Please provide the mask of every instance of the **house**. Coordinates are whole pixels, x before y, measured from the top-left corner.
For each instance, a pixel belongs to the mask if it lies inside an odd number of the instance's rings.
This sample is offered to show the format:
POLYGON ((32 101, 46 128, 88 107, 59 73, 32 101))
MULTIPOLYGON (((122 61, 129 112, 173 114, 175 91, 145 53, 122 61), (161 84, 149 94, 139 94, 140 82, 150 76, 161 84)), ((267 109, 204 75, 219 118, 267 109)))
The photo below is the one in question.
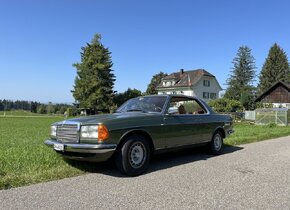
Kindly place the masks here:
POLYGON ((191 96, 195 96, 202 99, 207 102, 212 99, 216 99, 219 98, 219 93, 222 89, 214 75, 211 74, 205 70, 201 69, 185 71, 182 68, 180 71, 171 74, 163 78, 161 82, 157 88, 158 94, 181 94, 191 96))
POLYGON ((283 107, 290 108, 290 85, 284 82, 279 81, 272 86, 258 97, 256 98, 255 102, 260 102, 264 104, 273 104, 273 107, 281 108, 283 107))

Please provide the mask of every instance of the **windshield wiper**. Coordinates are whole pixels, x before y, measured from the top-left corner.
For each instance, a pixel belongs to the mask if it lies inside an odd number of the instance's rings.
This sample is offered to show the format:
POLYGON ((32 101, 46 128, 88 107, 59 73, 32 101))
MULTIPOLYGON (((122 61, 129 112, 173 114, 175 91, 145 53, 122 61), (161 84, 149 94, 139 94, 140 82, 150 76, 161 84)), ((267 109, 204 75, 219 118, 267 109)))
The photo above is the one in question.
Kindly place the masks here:
POLYGON ((144 112, 145 114, 145 111, 144 110, 136 109, 129 109, 125 111, 128 112, 144 112))

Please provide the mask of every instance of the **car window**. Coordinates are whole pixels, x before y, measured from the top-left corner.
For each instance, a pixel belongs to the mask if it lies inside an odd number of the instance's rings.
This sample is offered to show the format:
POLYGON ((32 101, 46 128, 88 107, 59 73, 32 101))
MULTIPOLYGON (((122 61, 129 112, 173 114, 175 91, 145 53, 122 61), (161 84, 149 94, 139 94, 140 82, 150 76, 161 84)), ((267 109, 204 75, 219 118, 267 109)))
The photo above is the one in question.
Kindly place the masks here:
POLYGON ((206 114, 207 112, 206 110, 197 100, 189 98, 177 97, 172 97, 170 103, 168 110, 168 113, 173 114, 177 114, 181 115, 188 114, 206 114))
POLYGON ((163 109, 165 102, 167 98, 166 96, 155 96, 151 97, 140 97, 131 99, 126 102, 118 108, 116 112, 132 112, 136 111, 145 112, 161 112, 163 109))

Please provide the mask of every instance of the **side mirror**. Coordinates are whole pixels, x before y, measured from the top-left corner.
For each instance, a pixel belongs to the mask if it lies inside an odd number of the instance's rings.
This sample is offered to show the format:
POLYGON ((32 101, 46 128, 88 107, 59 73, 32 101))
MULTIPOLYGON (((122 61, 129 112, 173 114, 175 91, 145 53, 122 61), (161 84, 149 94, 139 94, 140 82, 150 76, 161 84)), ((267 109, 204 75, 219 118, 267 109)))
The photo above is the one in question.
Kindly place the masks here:
POLYGON ((167 113, 169 115, 173 115, 178 114, 178 110, 174 109, 169 109, 167 113))

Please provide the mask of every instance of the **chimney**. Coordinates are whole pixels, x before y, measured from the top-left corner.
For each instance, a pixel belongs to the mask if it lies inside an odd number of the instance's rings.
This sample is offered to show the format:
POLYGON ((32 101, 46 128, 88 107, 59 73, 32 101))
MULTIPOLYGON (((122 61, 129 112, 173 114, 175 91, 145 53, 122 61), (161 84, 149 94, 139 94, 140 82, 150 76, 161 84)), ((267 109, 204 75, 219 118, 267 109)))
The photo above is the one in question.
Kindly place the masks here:
POLYGON ((180 69, 180 74, 182 75, 184 73, 184 69, 180 69))

